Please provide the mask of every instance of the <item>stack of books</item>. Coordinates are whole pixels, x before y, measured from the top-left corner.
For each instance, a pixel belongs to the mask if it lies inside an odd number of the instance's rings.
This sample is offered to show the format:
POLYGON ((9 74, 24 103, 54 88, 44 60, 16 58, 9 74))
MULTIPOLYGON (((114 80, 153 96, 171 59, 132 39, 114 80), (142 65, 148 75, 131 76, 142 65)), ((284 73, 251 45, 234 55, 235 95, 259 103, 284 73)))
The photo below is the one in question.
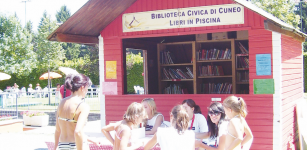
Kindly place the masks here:
POLYGON ((206 94, 231 94, 232 92, 232 84, 230 83, 205 83, 201 84, 201 93, 206 94))
POLYGON ((247 49, 239 42, 238 46, 241 52, 241 54, 248 54, 249 53, 247 49))
POLYGON ((231 50, 227 48, 226 49, 226 50, 211 49, 209 50, 199 50, 197 53, 196 51, 196 56, 197 60, 218 60, 231 59, 231 50))
POLYGON ((163 93, 166 94, 189 94, 186 88, 181 88, 181 86, 179 85, 174 84, 172 85, 171 83, 171 85, 165 88, 164 87, 163 93))
POLYGON ((170 69, 163 68, 163 70, 162 79, 166 80, 173 79, 193 79, 193 74, 191 70, 193 70, 189 67, 186 67, 186 70, 188 71, 182 71, 181 69, 177 69, 169 68, 170 69))
POLYGON ((212 65, 208 65, 206 66, 199 66, 199 76, 223 76, 224 74, 222 66, 212 65))
POLYGON ((160 54, 160 59, 161 57, 160 63, 163 64, 174 64, 175 63, 174 60, 175 62, 175 57, 173 55, 170 51, 164 50, 165 51, 161 51, 160 54))
POLYGON ((238 64, 237 68, 249 68, 249 58, 247 57, 237 57, 237 66, 238 64))
POLYGON ((240 82, 249 82, 249 72, 248 71, 244 71, 242 72, 237 72, 237 81, 240 82))

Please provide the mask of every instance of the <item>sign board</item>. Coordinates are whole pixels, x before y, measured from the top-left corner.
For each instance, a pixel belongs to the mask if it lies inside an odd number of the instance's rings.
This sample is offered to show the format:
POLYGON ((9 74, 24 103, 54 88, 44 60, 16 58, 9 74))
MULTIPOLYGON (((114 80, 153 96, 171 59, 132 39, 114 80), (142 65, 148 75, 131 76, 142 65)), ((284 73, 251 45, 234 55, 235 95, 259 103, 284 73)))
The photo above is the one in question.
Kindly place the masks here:
POLYGON ((261 75, 271 75, 271 54, 256 54, 256 75, 260 76, 261 75))
POLYGON ((107 95, 117 95, 117 82, 102 82, 102 94, 107 95))
POLYGON ((238 4, 226 4, 224 5, 218 5, 195 7, 183 8, 152 11, 132 13, 123 14, 122 19, 123 32, 145 31, 148 30, 169 29, 180 28, 193 27, 210 26, 223 25, 244 24, 244 7, 238 4))
POLYGON ((117 65, 116 61, 106 61, 106 79, 115 79, 117 78, 116 67, 117 69, 116 63, 117 65))
POLYGON ((253 82, 254 90, 254 94, 274 94, 275 91, 274 86, 274 79, 254 79, 253 82))

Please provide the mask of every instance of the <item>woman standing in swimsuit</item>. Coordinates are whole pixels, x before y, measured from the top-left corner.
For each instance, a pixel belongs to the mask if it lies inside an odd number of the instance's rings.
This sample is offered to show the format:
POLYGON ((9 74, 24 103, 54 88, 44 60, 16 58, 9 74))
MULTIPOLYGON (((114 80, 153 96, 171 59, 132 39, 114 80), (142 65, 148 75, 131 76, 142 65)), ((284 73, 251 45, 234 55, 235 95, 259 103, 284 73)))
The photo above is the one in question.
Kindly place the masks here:
POLYGON ((241 150, 241 149, 244 145, 248 145, 246 146, 250 148, 253 137, 253 135, 245 119, 247 115, 246 104, 242 97, 230 96, 223 101, 223 104, 226 115, 230 120, 227 128, 227 132, 225 146, 225 150, 241 150), (244 133, 247 134, 243 138, 244 133))
POLYGON ((135 102, 133 102, 133 103, 129 105, 127 110, 123 118, 124 120, 115 123, 111 123, 101 129, 102 132, 105 136, 113 145, 113 150, 133 150, 143 146, 143 143, 139 142, 134 142, 136 143, 131 144, 130 140, 131 138, 131 132, 133 128, 138 126, 147 116, 144 108, 142 104, 135 102), (114 140, 110 133, 110 131, 114 131, 115 129, 115 135, 114 140))
MULTIPOLYGON (((81 100, 85 98, 88 88, 92 83, 90 79, 86 76, 82 74, 77 74, 75 75, 67 75, 65 82, 65 86, 72 91, 72 95, 62 100, 59 105, 57 111, 56 127, 55 134, 55 146, 60 150, 64 149, 67 150, 72 150, 76 149, 80 150, 89 149, 87 142, 87 140, 93 142, 87 139, 83 132, 83 129, 87 121, 87 118, 89 114, 90 110, 89 106, 81 100)), ((94 142, 97 146, 99 144, 95 142, 94 142)))

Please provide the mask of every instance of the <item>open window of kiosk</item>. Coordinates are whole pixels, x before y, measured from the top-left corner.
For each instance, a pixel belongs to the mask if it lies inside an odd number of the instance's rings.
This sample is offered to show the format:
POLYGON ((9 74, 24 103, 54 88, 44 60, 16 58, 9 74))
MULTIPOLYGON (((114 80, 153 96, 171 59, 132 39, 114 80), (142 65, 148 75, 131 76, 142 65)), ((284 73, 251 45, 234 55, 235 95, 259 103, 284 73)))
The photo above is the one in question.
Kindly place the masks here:
MULTIPOLYGON (((200 35, 189 35, 162 37, 157 37, 130 39, 123 39, 123 49, 125 50, 123 58, 124 66, 124 94, 249 94, 249 45, 247 31, 239 32, 233 31, 225 33, 207 33, 200 35), (140 50, 143 52, 141 55, 142 59, 143 69, 139 69, 139 72, 130 72, 132 63, 126 60, 131 58, 131 53, 127 53, 127 49, 132 50, 140 50), (144 93, 131 90, 133 86, 139 84, 137 80, 143 80, 142 85, 145 91, 144 93), (144 60, 144 51, 148 55, 144 60), (133 74, 139 75, 136 77, 131 77, 133 74)), ((140 55, 136 53, 135 55, 140 55)))

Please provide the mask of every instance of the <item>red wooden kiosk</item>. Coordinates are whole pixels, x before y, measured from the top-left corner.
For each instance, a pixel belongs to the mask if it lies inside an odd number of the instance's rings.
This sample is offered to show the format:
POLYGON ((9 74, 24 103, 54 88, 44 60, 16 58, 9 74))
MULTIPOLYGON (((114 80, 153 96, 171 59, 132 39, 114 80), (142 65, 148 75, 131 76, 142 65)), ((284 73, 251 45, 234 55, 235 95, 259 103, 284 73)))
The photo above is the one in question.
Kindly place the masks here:
POLYGON ((150 97, 154 98, 159 112, 168 120, 169 112, 174 105, 179 104, 185 99, 193 99, 201 107, 203 114, 207 117, 207 108, 212 101, 222 100, 230 95, 236 95, 244 98, 247 104, 249 113, 246 119, 254 135, 254 140, 251 149, 274 150, 287 149, 289 143, 296 140, 296 134, 295 107, 296 101, 303 98, 303 68, 302 43, 305 39, 306 35, 261 9, 244 0, 111 0, 90 0, 47 38, 53 41, 80 43, 94 45, 99 44, 100 87, 107 85, 117 91, 106 92, 101 97, 101 117, 103 125, 111 121, 122 119, 123 113, 131 102, 140 102, 144 98, 150 97), (147 50, 145 75, 146 79, 145 95, 127 94, 126 61, 126 48, 147 50), (185 94, 163 94, 178 92, 185 94), (180 90, 174 91, 175 87, 180 90))

